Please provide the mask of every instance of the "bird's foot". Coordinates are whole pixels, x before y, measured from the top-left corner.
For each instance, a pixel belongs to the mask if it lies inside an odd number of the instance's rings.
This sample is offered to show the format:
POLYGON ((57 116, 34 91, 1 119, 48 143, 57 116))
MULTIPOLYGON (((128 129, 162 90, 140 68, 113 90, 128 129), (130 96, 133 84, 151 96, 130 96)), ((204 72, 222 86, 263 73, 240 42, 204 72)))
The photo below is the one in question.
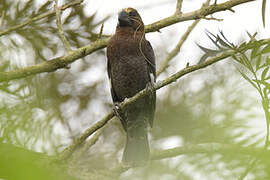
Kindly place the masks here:
POLYGON ((146 84, 146 89, 149 91, 151 91, 152 95, 155 91, 154 83, 152 82, 150 82, 146 84))
POLYGON ((125 115, 122 110, 120 106, 120 103, 116 102, 115 101, 113 108, 114 113, 117 118, 122 122, 124 130, 126 130, 126 126, 125 115))
POLYGON ((121 112, 120 103, 116 102, 115 102, 113 106, 113 110, 116 117, 117 116, 121 121, 121 115, 120 117, 121 112))

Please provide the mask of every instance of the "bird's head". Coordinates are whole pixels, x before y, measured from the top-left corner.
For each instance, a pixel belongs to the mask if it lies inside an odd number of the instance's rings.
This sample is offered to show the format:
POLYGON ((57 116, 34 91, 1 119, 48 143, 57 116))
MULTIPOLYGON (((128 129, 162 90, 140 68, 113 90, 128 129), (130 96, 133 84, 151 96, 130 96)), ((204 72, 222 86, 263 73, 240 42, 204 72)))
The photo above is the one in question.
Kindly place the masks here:
POLYGON ((119 28, 126 27, 132 28, 135 31, 144 31, 144 25, 142 20, 138 12, 134 9, 129 7, 121 10, 118 15, 118 26, 119 28))

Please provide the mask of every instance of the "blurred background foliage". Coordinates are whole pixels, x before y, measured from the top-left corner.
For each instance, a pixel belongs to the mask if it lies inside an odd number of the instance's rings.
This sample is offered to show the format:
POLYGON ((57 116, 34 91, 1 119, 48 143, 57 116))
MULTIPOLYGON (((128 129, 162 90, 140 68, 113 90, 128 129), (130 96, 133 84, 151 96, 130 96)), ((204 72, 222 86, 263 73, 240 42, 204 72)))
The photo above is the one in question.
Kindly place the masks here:
MULTIPOLYGON (((176 83, 168 86, 158 92, 158 98, 156 116, 154 127, 151 131, 151 143, 152 149, 164 149, 182 145, 208 143, 235 144, 252 147, 263 147, 265 142, 266 128, 256 131, 252 127, 256 121, 266 121, 263 112, 269 117, 269 78, 269 45, 258 47, 238 57, 234 57, 237 61, 230 60, 213 65, 206 69, 198 71, 176 83)), ((105 115, 111 108, 111 100, 106 72, 105 49, 92 54, 72 64, 70 69, 65 69, 52 73, 41 74, 14 81, 0 83, 0 144, 12 144, 22 148, 26 152, 42 152, 44 156, 58 154, 86 129, 105 115)), ((122 174, 120 178, 125 179, 187 179, 199 179, 203 177, 210 179, 236 179, 249 165, 252 160, 256 157, 232 153, 196 154, 191 153, 164 160, 152 161, 149 167, 131 169, 122 174)), ((39 63, 65 54, 65 50, 59 37, 54 15, 42 19, 10 33, 0 37, 0 71, 7 71, 39 63)), ((125 136, 119 120, 114 119, 103 128, 97 142, 83 152, 78 149, 68 166, 70 173, 80 179, 112 179, 112 174, 106 171, 118 165, 125 141, 125 136)), ((65 10, 62 16, 63 30, 73 49, 89 44, 98 38, 98 34, 100 27, 109 17, 99 20, 95 18, 95 12, 90 12, 91 16, 86 16, 86 10, 82 4, 65 10)), ((1 20, 0 32, 22 23, 30 18, 53 10, 53 1, 46 1, 42 3, 36 0, 21 1, 2 0, 0 4, 1 20)), ((269 157, 258 157, 259 161, 247 176, 252 179, 270 179, 270 166, 269 157)), ((13 159, 0 161, 0 178, 9 179, 4 172, 8 174, 18 173, 14 172, 8 173, 8 166, 19 162, 12 160, 22 156, 21 150, 15 151, 5 150, 0 145, 0 159, 5 155, 13 159)), ((177 67, 171 66, 169 71, 162 72, 160 79, 167 77, 171 71, 178 71, 177 67)), ((167 49, 158 45, 157 54, 166 54, 167 49)), ((232 48, 223 44, 224 48, 217 47, 216 51, 220 52, 232 48)), ((157 55, 158 66, 165 56, 157 55)), ((25 163, 25 167, 36 168, 30 163, 25 163)), ((27 177, 18 172, 20 177, 27 177)), ((61 1, 65 4, 72 1, 61 1)), ((26 169, 25 174, 29 173, 26 169)))

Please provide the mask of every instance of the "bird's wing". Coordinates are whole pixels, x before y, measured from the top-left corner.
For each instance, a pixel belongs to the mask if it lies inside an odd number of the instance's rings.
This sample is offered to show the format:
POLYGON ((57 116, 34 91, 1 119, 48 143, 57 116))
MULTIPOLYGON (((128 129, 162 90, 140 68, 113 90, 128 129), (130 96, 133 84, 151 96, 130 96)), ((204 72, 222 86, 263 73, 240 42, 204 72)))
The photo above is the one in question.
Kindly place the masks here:
MULTIPOLYGON (((156 70, 155 57, 153 49, 149 41, 146 40, 145 47, 144 49, 143 47, 143 52, 146 58, 147 63, 148 67, 148 72, 151 83, 152 85, 156 80, 156 70)), ((147 114, 149 118, 149 123, 151 127, 153 126, 154 114, 155 114, 156 102, 156 93, 154 90, 148 97, 148 101, 149 103, 147 107, 147 114)))
POLYGON ((119 102, 120 102, 119 99, 116 94, 114 89, 113 82, 111 78, 111 67, 109 57, 107 60, 107 71, 110 83, 110 85, 111 95, 114 103, 119 102))
POLYGON ((146 40, 146 48, 144 48, 144 52, 143 52, 145 55, 147 59, 148 69, 149 69, 149 73, 152 73, 154 76, 154 81, 156 78, 156 70, 155 57, 153 49, 149 41, 146 40))

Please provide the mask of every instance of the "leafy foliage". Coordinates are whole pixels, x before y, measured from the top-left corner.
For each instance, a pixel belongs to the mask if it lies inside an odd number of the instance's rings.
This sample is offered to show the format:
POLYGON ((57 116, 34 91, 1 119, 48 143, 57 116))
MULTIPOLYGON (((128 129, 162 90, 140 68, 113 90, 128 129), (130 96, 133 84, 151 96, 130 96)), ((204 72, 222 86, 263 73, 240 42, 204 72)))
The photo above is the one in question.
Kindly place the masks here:
MULTIPOLYGON (((269 134, 270 112, 270 85, 269 81, 270 79, 269 66, 270 68, 269 60, 269 56, 266 55, 270 52, 269 44, 264 47, 257 47, 252 50, 250 57, 244 54, 241 54, 240 57, 235 57, 236 60, 248 70, 251 77, 250 77, 244 73, 239 70, 243 78, 247 80, 258 92, 260 94, 262 106, 264 111, 266 122, 266 133, 264 149, 267 149, 269 145, 269 134), (254 63, 252 65, 252 61, 255 61, 255 66, 254 63)), ((269 162, 264 160, 263 164, 265 169, 269 169, 269 162)), ((255 165, 256 160, 254 160, 254 163, 249 165, 252 169, 255 165)), ((270 172, 266 170, 268 178, 270 176, 270 172)))
POLYGON ((263 0, 262 3, 262 16, 263 26, 265 26, 265 14, 266 4, 266 0, 263 0))
MULTIPOLYGON (((210 40, 214 43, 217 49, 213 50, 214 49, 209 49, 199 46, 206 54, 200 60, 206 60, 210 56, 216 55, 219 53, 229 50, 234 50, 236 55, 232 56, 241 66, 237 68, 242 77, 250 83, 257 91, 260 96, 261 100, 262 107, 264 111, 266 124, 266 135, 264 145, 265 151, 268 147, 269 143, 269 134, 270 112, 270 87, 269 85, 270 75, 269 71, 270 63, 268 54, 270 53, 270 44, 264 45, 260 45, 259 41, 255 39, 257 32, 253 35, 247 34, 250 38, 250 42, 244 42, 237 46, 229 42, 222 32, 220 32, 220 35, 215 35, 209 32, 208 32, 207 36, 208 36, 210 40), (247 51, 240 52, 236 49, 243 48, 250 44, 255 44, 251 51, 245 52, 247 51)), ((248 164, 246 168, 247 169, 244 173, 242 179, 247 175, 249 170, 253 168, 257 162, 257 158, 262 158, 262 156, 255 156, 253 163, 246 163, 248 164)), ((260 167, 264 166, 267 170, 269 162, 263 161, 260 167)), ((265 176, 270 177, 270 171, 264 171, 268 174, 265 176)), ((255 144, 259 144, 257 141, 255 144)), ((253 170, 253 173, 257 171, 253 170)))
MULTIPOLYGON (((56 152, 60 148, 58 143, 60 137, 55 128, 57 124, 61 124, 71 132, 71 130, 61 110, 61 105, 69 101, 74 101, 74 97, 69 94, 62 95, 58 85, 64 84, 68 84, 68 81, 75 81, 79 77, 74 77, 73 73, 78 74, 88 71, 92 65, 85 60, 81 64, 79 70, 61 72, 54 74, 41 75, 36 77, 31 77, 12 83, 2 83, 0 87, 0 92, 6 95, 0 97, 2 102, 0 107, 1 115, 0 134, 4 142, 9 142, 22 145, 30 148, 37 149, 36 145, 42 142, 38 149, 47 151, 48 147, 56 152)), ((58 35, 58 31, 55 20, 55 15, 51 15, 43 17, 41 20, 32 22, 23 28, 19 28, 0 38, 0 56, 2 60, 0 66, 2 71, 6 71, 20 67, 45 61, 64 53, 64 49, 58 35)), ((97 22, 92 21, 95 16, 94 12, 89 18, 85 15, 82 6, 76 6, 66 10, 67 16, 63 18, 63 28, 73 48, 78 48, 96 39, 96 35, 93 32, 97 26, 104 22, 107 18, 97 22)), ((4 0, 0 5, 0 10, 2 13, 2 29, 8 29, 28 21, 37 16, 53 11, 53 1, 47 1, 41 4, 34 0, 24 1, 14 1, 4 0)), ((79 100, 80 106, 87 108, 85 97, 90 98, 85 93, 89 86, 81 86, 79 93, 79 100)), ((95 91, 95 83, 90 84, 91 90, 86 92, 88 95, 95 91)))
MULTIPOLYGON (((172 146, 170 140, 176 140, 174 146, 180 145, 212 143, 233 144, 251 148, 268 146, 268 139, 260 132, 252 132, 249 121, 262 118, 254 112, 258 100, 250 95, 249 91, 256 90, 260 96, 268 127, 269 123, 269 99, 270 87, 269 82, 270 76, 269 71, 270 59, 267 55, 270 51, 270 44, 261 46, 255 35, 248 34, 250 41, 239 44, 231 43, 222 31, 217 35, 207 32, 210 41, 215 45, 217 49, 212 49, 199 46, 205 53, 200 62, 207 61, 208 58, 227 51, 235 51, 234 58, 238 64, 226 63, 215 65, 205 71, 201 71, 184 79, 179 83, 169 86, 158 98, 158 106, 154 128, 151 133, 153 149, 166 149, 172 146), (238 78, 238 71, 251 86, 244 86, 238 78), (240 48, 244 49, 251 44, 256 45, 251 51, 236 51, 240 48)), ((111 107, 108 84, 104 77, 105 65, 104 61, 93 61, 89 59, 104 59, 104 51, 100 51, 90 56, 73 64, 70 70, 62 70, 54 73, 35 76, 16 81, 0 83, 0 144, 9 143, 50 154, 57 154, 81 132, 111 107)), ((120 179, 194 179, 194 173, 214 179, 234 179, 248 169, 253 159, 258 159, 250 174, 259 179, 269 179, 270 175, 268 154, 247 154, 215 152, 216 153, 192 153, 158 161, 151 161, 150 166, 144 168, 132 169, 122 174, 120 179)), ((0 37, 0 71, 7 71, 54 58, 65 53, 59 37, 54 14, 31 23, 8 34, 0 37)), ((94 136, 90 137, 66 164, 71 172, 80 179, 119 179, 118 174, 111 169, 118 165, 119 159, 124 143, 124 133, 118 120, 113 120, 102 131, 98 140, 93 141, 94 136)), ((108 17, 96 22, 94 12, 89 16, 85 15, 83 6, 76 6, 66 10, 62 18, 63 27, 66 37, 74 49, 90 43, 98 38, 98 26, 106 21, 108 17)), ((20 1, 3 0, 0 6, 2 31, 23 23, 41 14, 45 14, 53 10, 53 1, 47 1, 43 4, 36 0, 20 1)), ((32 151, 22 151, 11 146, 10 154, 18 160, 10 163, 5 159, 5 164, 12 165, 12 163, 19 164, 33 157, 44 158, 44 154, 32 154, 32 151)), ((263 0, 262 13, 264 18, 266 0, 263 0)), ((29 163, 26 169, 34 170, 36 166, 29 163)), ((158 53, 165 54, 165 49, 157 49, 158 53)), ((2 147, 0 151, 6 149, 2 147)))

